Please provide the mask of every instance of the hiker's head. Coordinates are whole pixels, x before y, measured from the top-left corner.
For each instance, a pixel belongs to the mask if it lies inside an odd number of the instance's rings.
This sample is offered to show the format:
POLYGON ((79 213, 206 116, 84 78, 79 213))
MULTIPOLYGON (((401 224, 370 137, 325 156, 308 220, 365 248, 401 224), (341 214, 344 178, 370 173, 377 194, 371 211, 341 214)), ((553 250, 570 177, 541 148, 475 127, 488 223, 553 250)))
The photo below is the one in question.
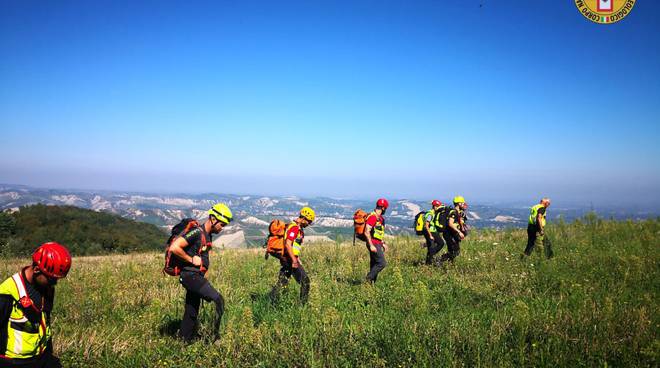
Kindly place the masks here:
POLYGON ((442 202, 438 200, 433 200, 431 203, 433 209, 437 209, 436 210, 442 206, 442 202))
POLYGON ((385 199, 383 198, 381 198, 377 200, 376 204, 376 208, 377 210, 381 210, 382 214, 384 214, 389 206, 389 202, 385 199))
POLYGON ((211 223, 211 231, 215 233, 219 232, 227 225, 232 221, 233 217, 232 213, 228 206, 223 203, 218 203, 211 208, 208 212, 209 216, 209 220, 211 223))
POLYGON ((542 204, 545 208, 549 207, 551 203, 550 199, 546 197, 546 198, 541 199, 540 204, 542 204))
POLYGON ((32 256, 32 264, 34 275, 34 279, 39 286, 55 285, 58 279, 66 277, 71 267, 72 259, 70 254, 67 248, 60 244, 55 242, 49 242, 43 244, 36 249, 32 256))
POLYGON ((309 207, 303 207, 300 212, 299 217, 301 220, 301 226, 306 227, 313 223, 315 219, 315 211, 309 207))
POLYGON ((457 196, 453 198, 453 202, 454 206, 462 210, 466 210, 468 206, 467 205, 465 198, 462 196, 457 196))

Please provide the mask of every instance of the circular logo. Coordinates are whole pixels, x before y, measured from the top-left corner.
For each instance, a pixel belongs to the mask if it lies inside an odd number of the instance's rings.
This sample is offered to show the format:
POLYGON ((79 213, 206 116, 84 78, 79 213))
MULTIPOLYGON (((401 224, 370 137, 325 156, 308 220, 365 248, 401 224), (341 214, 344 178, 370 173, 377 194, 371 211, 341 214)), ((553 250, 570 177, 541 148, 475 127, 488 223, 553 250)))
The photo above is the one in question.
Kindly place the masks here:
POLYGON ((584 17, 596 23, 603 24, 609 24, 617 22, 626 17, 632 10, 635 4, 636 0, 575 0, 576 7, 584 17))

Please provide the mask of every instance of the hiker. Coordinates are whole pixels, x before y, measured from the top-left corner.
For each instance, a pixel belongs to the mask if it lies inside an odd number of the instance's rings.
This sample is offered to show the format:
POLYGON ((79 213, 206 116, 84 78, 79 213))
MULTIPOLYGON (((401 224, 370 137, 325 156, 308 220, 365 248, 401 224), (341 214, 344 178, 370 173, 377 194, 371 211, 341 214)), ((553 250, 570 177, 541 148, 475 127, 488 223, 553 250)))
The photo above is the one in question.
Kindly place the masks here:
POLYGON ((55 286, 60 278, 65 278, 70 269, 72 261, 71 256, 67 248, 55 242, 47 242, 38 247, 32 256, 32 264, 23 268, 0 284, 0 366, 23 367, 62 367, 59 359, 54 356, 52 347, 51 314, 54 303, 55 286))
POLYGON ((384 242, 385 226, 385 220, 383 216, 385 214, 389 204, 386 199, 382 198, 377 200, 375 209, 370 213, 366 219, 364 234, 366 239, 366 246, 369 251, 370 261, 370 269, 366 277, 367 281, 371 283, 375 283, 380 272, 386 267, 387 263, 385 259, 385 252, 389 249, 384 242))
POLYGON ((281 266, 278 277, 278 281, 271 291, 271 300, 276 301, 279 297, 280 290, 288 285, 291 275, 300 284, 300 300, 303 305, 307 303, 310 285, 310 280, 300 260, 300 256, 304 239, 304 229, 313 223, 315 219, 315 214, 314 210, 308 207, 303 207, 300 211, 299 216, 288 225, 284 233, 284 246, 283 253, 273 255, 280 260, 281 266))
POLYGON ((443 237, 447 245, 447 253, 443 254, 439 260, 439 264, 442 265, 446 260, 453 261, 460 253, 460 242, 465 238, 467 229, 465 210, 468 208, 467 204, 465 200, 462 196, 456 196, 453 200, 454 208, 447 213, 447 218, 445 223, 445 227, 443 231, 443 237))
POLYGON ((433 200, 431 204, 433 208, 425 213, 424 218, 424 230, 423 234, 426 240, 427 254, 425 262, 426 265, 431 265, 434 257, 444 247, 444 242, 441 231, 444 226, 437 223, 438 218, 441 212, 450 210, 445 206, 444 206, 440 200, 433 200))
POLYGON ((544 241, 547 209, 550 205, 550 198, 543 198, 538 204, 531 207, 527 230, 528 238, 527 245, 523 254, 525 256, 530 256, 533 250, 537 246, 542 246, 544 241))
POLYGON ((224 227, 232 221, 233 216, 228 206, 223 203, 217 203, 208 212, 208 219, 200 226, 194 226, 180 236, 173 240, 170 246, 171 253, 183 263, 179 277, 179 281, 186 290, 184 313, 180 328, 179 335, 186 342, 193 340, 200 306, 200 298, 208 302, 214 301, 216 309, 216 314, 213 329, 216 339, 218 338, 220 322, 224 311, 224 300, 222 296, 210 283, 205 277, 207 271, 209 267, 209 254, 212 244, 212 234, 220 233, 224 227))

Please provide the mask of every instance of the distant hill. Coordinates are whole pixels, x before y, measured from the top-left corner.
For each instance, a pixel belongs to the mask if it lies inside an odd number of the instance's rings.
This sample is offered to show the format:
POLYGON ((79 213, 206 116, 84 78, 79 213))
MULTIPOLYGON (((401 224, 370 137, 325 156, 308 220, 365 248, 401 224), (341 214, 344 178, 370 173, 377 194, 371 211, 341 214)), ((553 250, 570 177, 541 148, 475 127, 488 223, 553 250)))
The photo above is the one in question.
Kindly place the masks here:
MULTIPOLYGON (((184 217, 206 218, 208 209, 216 202, 225 202, 230 206, 237 221, 223 230, 222 234, 214 240, 214 244, 230 248, 243 247, 261 247, 267 234, 267 224, 275 217, 288 221, 295 217, 302 206, 310 206, 316 211, 318 219, 306 232, 308 240, 329 238, 335 242, 352 237, 352 217, 355 210, 361 208, 369 211, 373 208, 376 197, 370 200, 358 200, 321 197, 309 198, 274 196, 221 194, 213 193, 196 194, 174 193, 167 194, 109 191, 46 189, 0 183, 0 211, 15 211, 22 207, 37 204, 62 206, 67 205, 114 214, 132 220, 153 224, 166 231, 184 217)), ((470 207, 468 214, 469 224, 476 228, 493 228, 498 229, 526 227, 530 206, 535 203, 499 205, 473 202, 467 197, 470 207)), ((388 235, 413 235, 412 225, 415 214, 430 207, 429 201, 389 198, 390 204, 386 217, 388 235)), ((565 221, 571 221, 582 217, 592 209, 566 204, 557 199, 549 211, 549 221, 556 222, 560 217, 565 221)), ((599 209, 595 211, 604 218, 621 219, 640 219, 658 216, 657 212, 629 209, 599 209)), ((449 202, 451 197, 439 195, 438 199, 449 202)))
POLYGON ((161 249, 167 237, 166 232, 151 224, 141 223, 113 214, 89 210, 71 206, 56 206, 39 204, 20 208, 12 213, 0 213, 0 250, 3 255, 20 256, 29 255, 37 245, 49 241, 57 241, 67 246, 74 255, 93 255, 115 253, 125 253, 161 249))

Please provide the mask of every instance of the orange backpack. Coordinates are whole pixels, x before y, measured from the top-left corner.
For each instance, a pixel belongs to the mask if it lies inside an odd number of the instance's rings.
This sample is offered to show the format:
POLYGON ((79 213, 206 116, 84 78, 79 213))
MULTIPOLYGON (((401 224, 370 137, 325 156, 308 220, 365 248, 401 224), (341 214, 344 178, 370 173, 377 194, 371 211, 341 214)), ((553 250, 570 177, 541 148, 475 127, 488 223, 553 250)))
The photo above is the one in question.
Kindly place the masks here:
POLYGON ((269 234, 267 238, 265 243, 266 251, 266 257, 267 259, 269 254, 275 256, 280 256, 284 254, 284 237, 287 226, 285 222, 278 219, 271 220, 269 227, 269 234))
POLYGON ((361 209, 358 209, 354 214, 353 218, 354 222, 354 245, 356 238, 361 240, 366 241, 365 231, 366 225, 366 220, 369 214, 361 209))

